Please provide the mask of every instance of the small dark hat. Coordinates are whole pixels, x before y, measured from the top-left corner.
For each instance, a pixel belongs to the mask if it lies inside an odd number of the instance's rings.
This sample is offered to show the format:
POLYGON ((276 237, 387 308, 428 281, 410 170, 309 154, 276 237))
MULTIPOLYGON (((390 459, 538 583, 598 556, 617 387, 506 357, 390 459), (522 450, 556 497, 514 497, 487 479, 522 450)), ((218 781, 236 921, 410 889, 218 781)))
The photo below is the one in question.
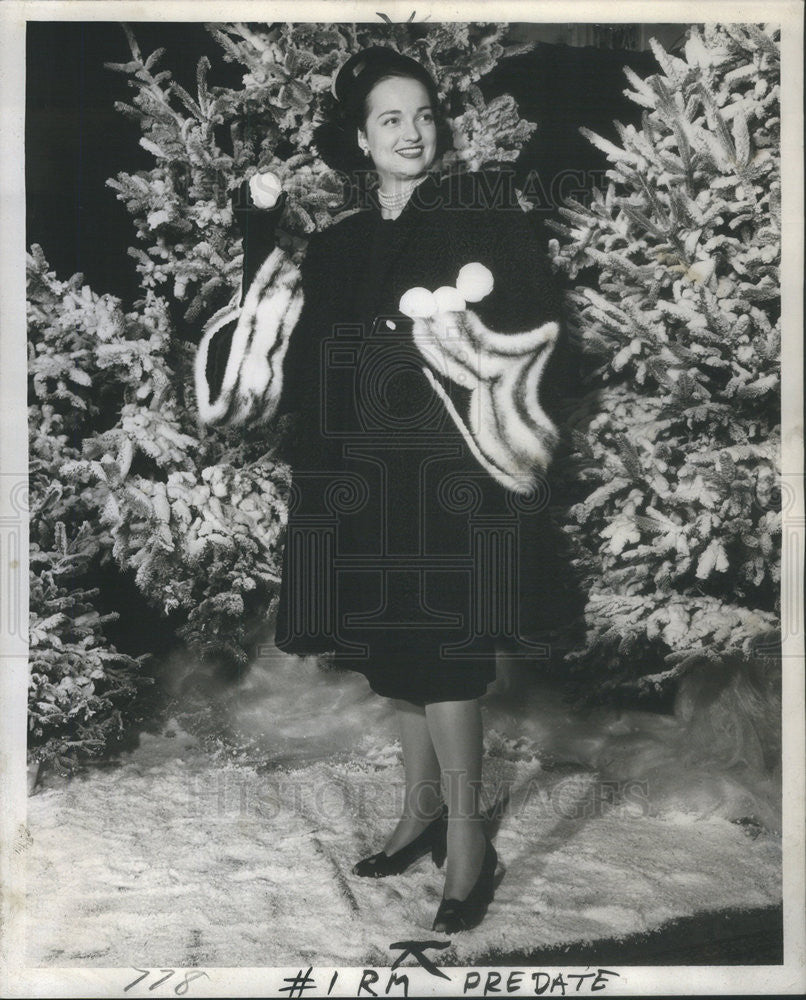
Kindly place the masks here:
POLYGON ((396 50, 385 46, 371 46, 361 50, 353 55, 339 68, 334 76, 331 91, 334 97, 341 103, 348 102, 356 91, 361 90, 367 79, 377 80, 387 73, 396 73, 414 77, 434 85, 428 71, 417 61, 400 53, 396 50))

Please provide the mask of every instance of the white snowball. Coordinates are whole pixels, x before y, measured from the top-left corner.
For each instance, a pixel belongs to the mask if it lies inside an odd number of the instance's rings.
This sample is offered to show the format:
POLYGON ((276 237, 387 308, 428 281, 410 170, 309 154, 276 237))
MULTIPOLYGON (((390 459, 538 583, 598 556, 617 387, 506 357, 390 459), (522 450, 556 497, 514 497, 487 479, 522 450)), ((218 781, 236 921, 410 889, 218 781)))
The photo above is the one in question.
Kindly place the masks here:
POLYGON ((256 207, 262 209, 268 209, 274 207, 282 190, 282 184, 279 178, 273 173, 267 171, 256 173, 250 178, 249 185, 251 197, 256 207))
POLYGON ((455 287, 449 286, 440 286, 433 294, 438 312, 456 312, 464 310, 466 306, 466 302, 464 298, 455 287))
POLYGON ((467 302, 479 302, 492 291, 494 284, 493 276, 487 267, 478 262, 471 262, 462 267, 457 277, 456 288, 467 302))
POLYGON ((434 295, 427 289, 419 286, 407 290, 400 299, 399 312, 411 318, 428 318, 434 315, 437 310, 434 295))

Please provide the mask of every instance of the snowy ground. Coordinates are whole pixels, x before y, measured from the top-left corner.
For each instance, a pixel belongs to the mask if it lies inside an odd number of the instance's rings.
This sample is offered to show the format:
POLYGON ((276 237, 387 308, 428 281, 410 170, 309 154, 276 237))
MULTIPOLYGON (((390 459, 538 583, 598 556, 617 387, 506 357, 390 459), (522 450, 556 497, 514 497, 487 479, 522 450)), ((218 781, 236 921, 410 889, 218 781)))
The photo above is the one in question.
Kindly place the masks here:
MULTIPOLYGON (((390 710, 357 675, 324 674, 311 663, 283 659, 254 668, 237 690, 217 699, 216 711, 238 735, 241 751, 189 735, 175 719, 161 734, 142 734, 138 748, 70 782, 50 782, 29 800, 28 893, 28 963, 36 965, 165 966, 389 965, 391 941, 434 936, 430 929, 442 889, 440 872, 426 859, 403 876, 374 882, 351 875, 353 861, 380 848, 398 810, 402 770, 390 710)), ((499 888, 487 918, 477 930, 455 936, 440 963, 470 965, 507 953, 650 931, 671 919, 714 910, 768 906, 780 901, 780 842, 775 832, 775 785, 735 760, 720 768, 690 755, 696 731, 674 718, 636 712, 572 714, 544 690, 528 697, 488 699, 485 792, 501 863, 499 888), (731 821, 750 816, 759 822, 741 825, 731 821)))

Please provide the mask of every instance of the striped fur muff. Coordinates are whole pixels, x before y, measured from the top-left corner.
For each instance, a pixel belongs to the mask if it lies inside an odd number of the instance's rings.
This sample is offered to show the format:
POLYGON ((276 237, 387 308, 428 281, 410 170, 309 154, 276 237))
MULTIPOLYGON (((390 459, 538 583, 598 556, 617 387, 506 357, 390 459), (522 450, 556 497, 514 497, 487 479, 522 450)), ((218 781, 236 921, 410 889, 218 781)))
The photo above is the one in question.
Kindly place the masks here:
POLYGON ((195 357, 194 371, 198 410, 202 423, 235 426, 249 423, 263 424, 271 418, 278 406, 283 386, 283 363, 292 333, 299 317, 303 303, 300 271, 280 248, 275 248, 263 263, 249 287, 241 307, 241 290, 233 301, 213 315, 207 323, 195 357), (209 354, 216 338, 228 333, 235 325, 220 392, 212 399, 206 372, 209 354))
POLYGON ((532 330, 516 333, 501 333, 490 330, 471 309, 413 321, 413 339, 428 364, 423 370, 477 460, 499 483, 513 492, 528 493, 535 487, 537 476, 548 467, 558 440, 557 428, 538 402, 540 380, 559 333, 558 322, 546 322, 532 330), (470 392, 465 414, 461 415, 435 374, 449 379, 470 392))

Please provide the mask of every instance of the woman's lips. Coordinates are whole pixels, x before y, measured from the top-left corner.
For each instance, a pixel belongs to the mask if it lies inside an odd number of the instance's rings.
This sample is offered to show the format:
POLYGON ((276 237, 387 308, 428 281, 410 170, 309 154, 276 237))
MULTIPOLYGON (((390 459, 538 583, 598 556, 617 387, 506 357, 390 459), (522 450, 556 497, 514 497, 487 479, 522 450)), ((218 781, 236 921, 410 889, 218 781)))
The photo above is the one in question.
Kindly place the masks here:
POLYGON ((423 152, 423 147, 412 147, 412 148, 397 150, 398 154, 403 156, 408 159, 418 158, 423 152))

